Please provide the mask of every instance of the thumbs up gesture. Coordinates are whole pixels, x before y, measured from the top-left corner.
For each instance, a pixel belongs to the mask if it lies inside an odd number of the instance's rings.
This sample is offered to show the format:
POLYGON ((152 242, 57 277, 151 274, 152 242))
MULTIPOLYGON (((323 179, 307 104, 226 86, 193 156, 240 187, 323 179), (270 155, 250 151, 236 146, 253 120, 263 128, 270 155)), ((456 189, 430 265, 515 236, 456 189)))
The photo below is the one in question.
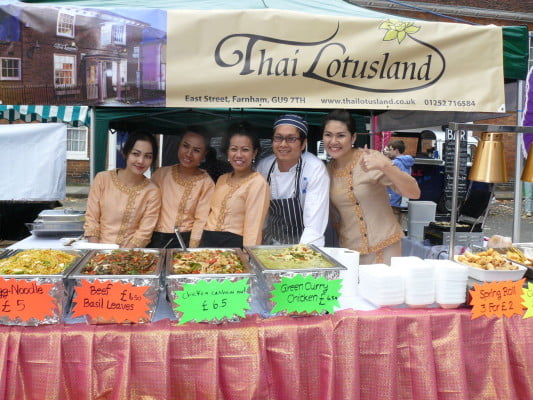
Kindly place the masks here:
POLYGON ((371 151, 365 144, 363 151, 363 155, 361 158, 360 165, 364 172, 367 172, 373 170, 382 170, 386 167, 391 165, 392 161, 387 157, 381 153, 377 151, 371 151))

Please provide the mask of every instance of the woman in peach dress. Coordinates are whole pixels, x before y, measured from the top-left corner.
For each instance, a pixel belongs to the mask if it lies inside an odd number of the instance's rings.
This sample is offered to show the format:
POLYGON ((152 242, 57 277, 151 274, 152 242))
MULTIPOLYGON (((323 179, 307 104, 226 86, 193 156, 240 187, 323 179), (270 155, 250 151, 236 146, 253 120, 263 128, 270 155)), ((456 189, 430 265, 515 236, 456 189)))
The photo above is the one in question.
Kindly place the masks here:
POLYGON ((401 239, 404 235, 390 205, 387 187, 404 196, 413 199, 419 198, 420 190, 415 179, 395 166, 389 158, 377 151, 366 148, 353 148, 356 138, 355 123, 349 112, 344 110, 334 110, 325 117, 323 132, 324 147, 333 160, 327 165, 330 176, 330 209, 332 224, 338 233, 340 246, 358 251, 360 255, 360 264, 389 263, 392 256, 401 256, 401 239))
POLYGON ((209 136, 203 127, 197 126, 192 126, 187 128, 178 145, 178 164, 160 168, 153 174, 152 179, 160 188, 162 195, 162 204, 160 216, 149 247, 162 248, 178 248, 180 244, 175 233, 175 227, 179 231, 187 247, 198 247, 209 210, 209 201, 214 189, 215 185, 209 174, 199 167, 207 152, 209 145, 209 136))
POLYGON ((264 177, 252 168, 253 162, 259 151, 259 141, 248 122, 242 122, 230 126, 224 147, 233 171, 219 177, 210 204, 210 211, 202 238, 201 247, 238 247, 260 245, 262 241, 262 229, 269 208, 270 196, 270 188, 264 177))
POLYGON ((85 227, 85 236, 90 243, 108 243, 117 244, 122 248, 144 248, 149 242, 158 219, 161 206, 161 196, 159 187, 143 175, 152 164, 157 155, 157 142, 151 134, 143 132, 131 133, 123 147, 122 152, 126 160, 126 167, 98 173, 90 189, 87 205, 85 227))

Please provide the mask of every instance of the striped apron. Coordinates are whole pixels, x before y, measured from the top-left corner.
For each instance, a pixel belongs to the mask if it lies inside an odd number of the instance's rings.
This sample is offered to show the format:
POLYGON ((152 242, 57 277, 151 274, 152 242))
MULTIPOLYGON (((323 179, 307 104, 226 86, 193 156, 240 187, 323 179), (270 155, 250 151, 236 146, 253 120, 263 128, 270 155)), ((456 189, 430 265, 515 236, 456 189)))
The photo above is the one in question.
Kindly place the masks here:
MULTIPOLYGON (((295 189, 293 197, 282 199, 271 199, 269 209, 266 226, 263 237, 263 244, 267 245, 284 244, 298 244, 304 229, 303 216, 303 210, 300 201, 300 180, 302 165, 301 157, 296 168, 296 174, 295 189)), ((267 178, 269 185, 271 184, 271 175, 275 166, 276 161, 275 159, 269 170, 267 178)))

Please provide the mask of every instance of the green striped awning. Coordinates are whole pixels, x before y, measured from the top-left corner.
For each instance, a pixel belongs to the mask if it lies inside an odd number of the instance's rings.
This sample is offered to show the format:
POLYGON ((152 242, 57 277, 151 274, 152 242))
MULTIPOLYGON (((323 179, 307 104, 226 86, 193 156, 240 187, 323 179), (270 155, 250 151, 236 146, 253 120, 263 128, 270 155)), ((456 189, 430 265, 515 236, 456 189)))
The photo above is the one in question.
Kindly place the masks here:
POLYGON ((62 122, 67 123, 73 126, 89 126, 90 122, 88 106, 48 106, 44 105, 40 106, 36 105, 0 105, 0 119, 6 119, 9 121, 23 120, 25 122, 41 121, 39 122, 62 122))

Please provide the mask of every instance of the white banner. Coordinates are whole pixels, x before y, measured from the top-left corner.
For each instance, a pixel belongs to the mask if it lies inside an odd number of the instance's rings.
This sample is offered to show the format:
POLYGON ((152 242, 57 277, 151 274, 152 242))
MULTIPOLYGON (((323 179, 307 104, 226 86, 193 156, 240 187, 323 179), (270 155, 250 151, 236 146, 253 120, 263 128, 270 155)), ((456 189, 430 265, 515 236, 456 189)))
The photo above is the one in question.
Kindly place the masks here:
POLYGON ((167 88, 167 106, 188 107, 332 108, 480 112, 505 112, 502 30, 496 26, 471 26, 466 24, 322 16, 278 10, 202 11, 168 10, 167 88))
POLYGON ((52 201, 65 199, 66 191, 66 173, 67 125, 61 123, 0 125, 0 201, 52 201))

